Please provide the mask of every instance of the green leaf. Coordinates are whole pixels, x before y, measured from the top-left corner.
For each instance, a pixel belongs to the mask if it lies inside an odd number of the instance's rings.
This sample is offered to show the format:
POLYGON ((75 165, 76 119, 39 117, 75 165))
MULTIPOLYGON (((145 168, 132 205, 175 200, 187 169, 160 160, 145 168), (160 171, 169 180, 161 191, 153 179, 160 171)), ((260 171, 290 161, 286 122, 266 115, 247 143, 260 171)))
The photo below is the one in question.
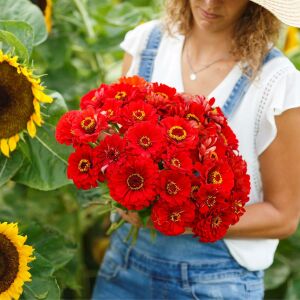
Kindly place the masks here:
POLYGON ((288 282, 287 288, 287 292, 285 298, 287 300, 299 300, 300 298, 300 274, 296 274, 298 275, 292 277, 288 282))
POLYGON ((0 5, 1 9, 0 16, 0 20, 9 20, 22 21, 30 24, 33 30, 34 40, 34 45, 37 45, 41 43, 46 40, 47 36, 47 31, 45 23, 43 14, 39 8, 31 2, 27 0, 17 0, 19 1, 11 0, 0 0, 0 5))
POLYGON ((33 47, 33 30, 31 26, 27 23, 22 21, 0 21, 0 30, 8 31, 13 34, 14 34, 17 39, 26 47, 29 55, 30 55, 33 47))
POLYGON ((2 186, 13 177, 20 168, 21 168, 23 161, 24 158, 21 152, 16 150, 17 151, 12 152, 10 158, 5 157, 4 155, 0 154, 0 187, 2 186))
POLYGON ((13 53, 11 54, 16 55, 23 61, 28 61, 29 59, 29 54, 27 49, 17 37, 13 34, 7 31, 1 30, 0 31, 0 45, 3 51, 13 53))
POLYGON ((72 148, 57 143, 55 138, 54 127, 50 127, 49 125, 44 125, 43 127, 39 128, 36 136, 33 140, 27 136, 25 139, 29 149, 31 161, 25 159, 22 167, 13 178, 14 181, 39 190, 52 190, 72 183, 67 178, 66 173, 67 161, 72 148))
POLYGON ((277 256, 276 255, 274 262, 270 268, 266 270, 265 277, 265 290, 274 289, 278 287, 286 281, 289 276, 291 272, 291 269, 288 263, 283 260, 285 259, 281 259, 277 256))

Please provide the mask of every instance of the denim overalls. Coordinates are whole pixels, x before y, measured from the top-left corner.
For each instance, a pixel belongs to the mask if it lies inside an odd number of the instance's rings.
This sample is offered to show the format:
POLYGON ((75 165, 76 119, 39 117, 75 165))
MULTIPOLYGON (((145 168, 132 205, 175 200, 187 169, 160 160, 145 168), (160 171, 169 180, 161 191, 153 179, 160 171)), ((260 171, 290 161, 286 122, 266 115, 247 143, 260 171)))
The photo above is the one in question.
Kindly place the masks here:
MULTIPOLYGON (((190 235, 185 235, 170 237, 158 233, 153 243, 149 230, 145 228, 140 229, 136 246, 131 246, 130 242, 124 242, 130 229, 130 224, 126 224, 111 236, 111 243, 99 271, 92 299, 156 299, 168 299, 172 300, 179 299, 226 299, 230 300, 239 299, 248 299, 255 300, 262 299, 264 294, 263 277, 263 271, 249 271, 237 263, 229 252, 223 240, 212 243, 201 243, 190 235)), ((156 26, 151 32, 145 49, 142 53, 139 74, 147 80, 151 81, 155 57, 159 46, 162 35, 160 27, 156 26)), ((242 100, 251 83, 246 76, 242 74, 222 108, 227 118, 231 117, 242 100)), ((282 55, 279 50, 272 49, 264 60, 264 64, 274 58, 282 55)))

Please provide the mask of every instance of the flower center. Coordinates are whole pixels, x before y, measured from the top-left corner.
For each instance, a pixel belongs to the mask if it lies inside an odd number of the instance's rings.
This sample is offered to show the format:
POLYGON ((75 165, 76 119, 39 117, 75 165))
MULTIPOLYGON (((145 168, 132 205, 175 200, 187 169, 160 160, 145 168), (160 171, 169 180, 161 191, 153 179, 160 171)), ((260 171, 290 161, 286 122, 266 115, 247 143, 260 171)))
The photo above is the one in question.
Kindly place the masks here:
POLYGON ((13 283, 17 276, 19 269, 19 255, 17 250, 13 243, 4 235, 0 233, 0 295, 7 290, 8 290, 13 283))
POLYGON ((121 91, 117 92, 117 94, 115 95, 115 99, 120 100, 124 100, 126 98, 127 94, 125 91, 121 91))
POLYGON ((234 203, 234 210, 235 214, 239 214, 241 211, 243 207, 243 205, 241 201, 242 200, 236 200, 234 203))
POLYGON ((218 157, 217 153, 213 151, 213 152, 210 153, 210 158, 213 159, 217 160, 218 158, 218 157))
POLYGON ((82 129, 84 129, 85 132, 89 134, 90 134, 94 133, 96 126, 96 122, 94 118, 90 117, 86 117, 85 119, 81 121, 81 125, 82 129))
POLYGON ((113 161, 117 161, 119 157, 120 153, 117 149, 110 149, 105 152, 108 159, 113 161))
POLYGON ((175 158, 172 158, 171 163, 173 166, 180 168, 181 167, 181 163, 179 159, 175 158))
POLYGON ((155 96, 156 95, 160 96, 166 99, 170 98, 168 96, 168 95, 162 92, 155 92, 155 96))
POLYGON ((107 113, 107 117, 112 117, 114 115, 114 111, 111 109, 109 109, 105 112, 107 113))
POLYGON ((91 164, 89 160, 85 159, 81 159, 78 165, 78 168, 81 173, 87 173, 91 167, 91 164))
POLYGON ((208 183, 213 184, 221 184, 223 181, 222 177, 219 171, 211 171, 213 172, 209 172, 208 177, 208 183))
POLYGON ((151 140, 150 138, 146 136, 142 136, 139 141, 139 145, 146 149, 150 147, 152 144, 151 140))
POLYGON ((169 136, 173 139, 177 141, 181 141, 185 139, 187 136, 187 134, 185 130, 180 126, 175 126, 171 127, 168 131, 169 136))
POLYGON ((186 115, 186 119, 196 121, 199 125, 200 121, 200 120, 195 114, 189 113, 186 115))
POLYGON ((173 212, 170 216, 170 220, 173 222, 179 222, 181 219, 181 213, 183 213, 183 211, 179 211, 181 212, 173 212))
POLYGON ((34 112, 33 102, 34 98, 32 91, 32 85, 23 74, 18 74, 17 69, 11 66, 5 61, 0 63, 0 72, 1 76, 0 89, 0 140, 14 136, 27 128, 27 123, 34 112))
POLYGON ((127 184, 130 189, 136 191, 141 189, 144 185, 144 179, 140 174, 136 173, 132 174, 127 178, 127 184))
POLYGON ((166 186, 167 193, 170 195, 176 195, 180 190, 180 189, 175 182, 171 181, 168 181, 167 185, 166 186))
POLYGON ((221 225, 222 221, 221 217, 219 216, 215 216, 217 217, 213 218, 212 223, 212 227, 219 227, 221 225))
POLYGON ((206 200, 206 204, 209 208, 213 207, 216 203, 216 196, 208 195, 206 200))
POLYGON ((196 199, 195 196, 195 194, 199 191, 200 187, 201 186, 195 185, 191 187, 191 197, 194 201, 196 199))
POLYGON ((145 114, 146 115, 144 111, 140 110, 135 110, 137 111, 133 111, 132 114, 133 118, 137 120, 141 121, 145 118, 145 114))

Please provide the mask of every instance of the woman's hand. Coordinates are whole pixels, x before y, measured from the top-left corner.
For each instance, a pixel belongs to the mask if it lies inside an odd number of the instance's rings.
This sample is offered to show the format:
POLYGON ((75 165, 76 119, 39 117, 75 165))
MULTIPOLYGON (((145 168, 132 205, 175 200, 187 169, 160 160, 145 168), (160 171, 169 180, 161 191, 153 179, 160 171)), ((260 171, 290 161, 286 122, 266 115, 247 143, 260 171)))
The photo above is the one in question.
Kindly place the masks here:
MULTIPOLYGON (((119 208, 116 208, 117 213, 126 221, 131 224, 137 227, 144 227, 144 226, 137 212, 126 211, 119 208)), ((152 222, 150 217, 145 228, 154 229, 153 223, 152 222)))

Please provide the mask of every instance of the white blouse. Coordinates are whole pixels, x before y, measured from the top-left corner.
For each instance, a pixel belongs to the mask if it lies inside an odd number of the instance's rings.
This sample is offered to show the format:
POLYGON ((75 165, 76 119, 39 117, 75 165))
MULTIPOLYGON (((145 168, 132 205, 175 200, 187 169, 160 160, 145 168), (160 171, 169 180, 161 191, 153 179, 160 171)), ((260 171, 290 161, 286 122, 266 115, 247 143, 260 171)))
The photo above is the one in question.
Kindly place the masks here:
MULTIPOLYGON (((245 95, 243 100, 229 122, 239 141, 239 151, 247 163, 251 184, 250 200, 247 204, 251 204, 263 201, 263 193, 258 156, 269 146, 276 136, 277 130, 274 117, 291 108, 300 107, 300 74, 286 56, 274 59, 265 65, 258 77, 253 83, 245 95)), ((172 37, 164 32, 158 51, 154 66, 152 81, 166 84, 176 88, 178 92, 184 92, 181 65, 181 56, 184 40, 184 36, 177 33, 172 37)), ((229 239, 224 240, 230 252, 239 264, 251 271, 266 269, 272 264, 274 256, 278 243, 278 239, 229 239)), ((160 21, 155 20, 142 24, 128 32, 120 45, 122 49, 133 56, 133 61, 127 75, 131 76, 137 74, 140 61, 140 54, 145 48, 150 31, 160 21)), ((222 107, 240 76, 242 71, 237 63, 226 77, 210 94, 208 98, 214 97, 216 100, 215 105, 222 107)))

